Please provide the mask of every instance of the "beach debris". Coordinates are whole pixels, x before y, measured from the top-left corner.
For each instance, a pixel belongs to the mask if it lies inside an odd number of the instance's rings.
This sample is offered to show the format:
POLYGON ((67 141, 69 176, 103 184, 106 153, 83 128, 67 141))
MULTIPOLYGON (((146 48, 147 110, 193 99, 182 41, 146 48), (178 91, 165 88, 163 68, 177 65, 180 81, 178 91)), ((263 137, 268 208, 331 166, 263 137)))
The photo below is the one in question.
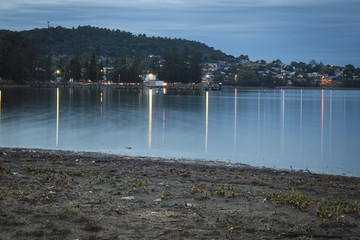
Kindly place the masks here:
POLYGON ((154 202, 161 202, 163 200, 160 198, 156 199, 155 198, 154 202))
POLYGON ((307 168, 306 167, 306 171, 310 174, 312 174, 310 170, 307 168))
POLYGON ((136 198, 133 196, 125 196, 127 197, 123 197, 120 199, 125 200, 133 200, 136 198))

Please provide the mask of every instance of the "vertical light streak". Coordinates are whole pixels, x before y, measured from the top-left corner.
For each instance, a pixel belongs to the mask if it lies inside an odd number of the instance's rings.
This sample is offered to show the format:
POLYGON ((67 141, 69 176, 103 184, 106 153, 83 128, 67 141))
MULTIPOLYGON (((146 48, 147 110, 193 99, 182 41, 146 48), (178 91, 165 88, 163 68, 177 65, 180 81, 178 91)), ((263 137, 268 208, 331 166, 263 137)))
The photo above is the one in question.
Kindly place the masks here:
POLYGON ((237 125, 237 88, 235 88, 235 98, 234 96, 235 100, 234 115, 234 152, 236 152, 236 141, 237 125))
POLYGON ((303 99, 303 91, 301 88, 300 103, 300 125, 299 130, 300 128, 300 135, 299 133, 300 138, 299 149, 300 154, 299 155, 301 160, 302 150, 302 128, 303 126, 302 119, 303 99))
POLYGON ((257 133, 257 154, 259 154, 260 137, 260 90, 258 90, 258 118, 257 133))
POLYGON ((321 160, 323 160, 323 129, 324 113, 324 90, 322 90, 322 94, 321 107, 321 160))
POLYGON ((281 146, 282 158, 284 154, 284 119, 285 103, 285 92, 282 88, 281 91, 281 146))
POLYGON ((163 130, 162 139, 162 144, 166 143, 165 142, 165 125, 166 127, 165 120, 165 105, 163 105, 163 119, 162 117, 163 123, 163 127, 162 125, 163 130))
POLYGON ((329 156, 331 159, 332 153, 332 90, 330 90, 330 105, 329 122, 329 156))
POLYGON ((103 115, 102 103, 103 101, 103 94, 101 91, 100 98, 100 104, 101 102, 100 109, 100 114, 102 118, 103 115))
POLYGON ((344 122, 344 130, 346 126, 346 97, 344 94, 344 108, 343 106, 344 110, 344 114, 343 116, 344 122))
POLYGON ((208 140, 208 90, 206 93, 206 125, 205 129, 206 127, 205 132, 205 152, 207 152, 208 140))
POLYGON ((151 137, 152 131, 152 89, 149 89, 149 125, 148 142, 148 148, 151 149, 151 145, 152 135, 151 137))
POLYGON ((58 146, 58 142, 59 128, 59 88, 57 88, 57 110, 56 125, 56 147, 58 146))
POLYGON ((0 89, 0 126, 1 124, 1 94, 2 94, 0 89))

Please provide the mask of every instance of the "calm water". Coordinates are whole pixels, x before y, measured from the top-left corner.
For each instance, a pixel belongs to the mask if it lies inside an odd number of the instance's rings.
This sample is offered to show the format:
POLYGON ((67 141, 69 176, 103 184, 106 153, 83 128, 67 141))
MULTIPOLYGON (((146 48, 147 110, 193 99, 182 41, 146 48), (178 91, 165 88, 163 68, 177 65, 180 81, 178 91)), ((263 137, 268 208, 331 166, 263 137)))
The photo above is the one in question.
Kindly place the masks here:
POLYGON ((254 165, 280 168, 307 169, 312 171, 360 176, 360 90, 279 90, 236 89, 211 92, 165 93, 161 90, 123 91, 116 89, 2 89, 0 99, 0 146, 13 147, 27 147, 110 152, 116 154, 139 155, 184 158, 199 158, 244 163, 254 165))

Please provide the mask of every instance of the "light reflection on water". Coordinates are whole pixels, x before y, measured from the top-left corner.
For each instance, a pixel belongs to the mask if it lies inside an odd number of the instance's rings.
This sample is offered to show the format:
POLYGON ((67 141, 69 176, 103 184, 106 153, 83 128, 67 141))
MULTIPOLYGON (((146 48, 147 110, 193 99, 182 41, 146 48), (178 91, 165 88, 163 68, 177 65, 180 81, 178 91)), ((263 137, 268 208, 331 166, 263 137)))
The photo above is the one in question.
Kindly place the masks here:
POLYGON ((360 138, 360 91, 327 90, 255 89, 231 89, 218 92, 173 92, 166 90, 121 91, 117 89, 55 89, 0 89, 0 145, 12 147, 29 147, 110 152, 118 154, 145 155, 167 157, 200 158, 244 163, 259 166, 301 169, 307 168, 313 171, 360 176, 360 165, 358 158, 360 151, 358 145, 360 138))

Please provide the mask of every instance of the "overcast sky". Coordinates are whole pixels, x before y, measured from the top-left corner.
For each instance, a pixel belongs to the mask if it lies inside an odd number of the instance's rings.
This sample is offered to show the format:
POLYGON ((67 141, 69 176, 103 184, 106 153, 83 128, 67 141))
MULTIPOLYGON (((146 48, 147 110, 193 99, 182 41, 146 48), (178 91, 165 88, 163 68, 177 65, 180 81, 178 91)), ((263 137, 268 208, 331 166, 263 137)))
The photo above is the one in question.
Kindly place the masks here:
POLYGON ((199 41, 236 57, 242 54, 247 54, 251 60, 263 59, 269 62, 278 58, 287 64, 293 60, 309 63, 312 59, 325 64, 341 65, 352 64, 360 68, 360 0, 0 0, 0 29, 6 29, 19 31, 47 27, 47 20, 53 26, 74 27, 88 25, 112 29, 119 29, 137 34, 144 33, 149 36, 156 36, 187 39, 199 41))

